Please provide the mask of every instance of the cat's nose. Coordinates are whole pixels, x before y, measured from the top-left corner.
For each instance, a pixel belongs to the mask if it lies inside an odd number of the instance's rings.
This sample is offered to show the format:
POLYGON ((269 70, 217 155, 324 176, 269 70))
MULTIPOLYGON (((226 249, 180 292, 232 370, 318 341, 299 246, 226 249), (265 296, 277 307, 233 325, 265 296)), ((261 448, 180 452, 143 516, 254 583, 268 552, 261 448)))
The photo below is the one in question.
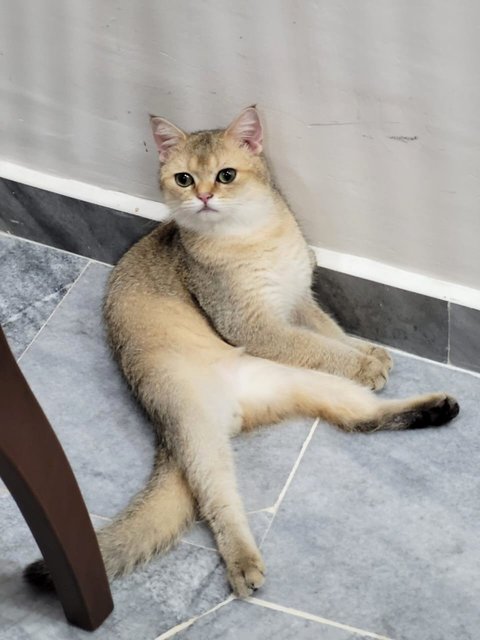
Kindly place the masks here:
POLYGON ((197 197, 205 204, 207 204, 208 200, 213 197, 213 194, 211 193, 205 192, 203 193, 197 193, 197 197))

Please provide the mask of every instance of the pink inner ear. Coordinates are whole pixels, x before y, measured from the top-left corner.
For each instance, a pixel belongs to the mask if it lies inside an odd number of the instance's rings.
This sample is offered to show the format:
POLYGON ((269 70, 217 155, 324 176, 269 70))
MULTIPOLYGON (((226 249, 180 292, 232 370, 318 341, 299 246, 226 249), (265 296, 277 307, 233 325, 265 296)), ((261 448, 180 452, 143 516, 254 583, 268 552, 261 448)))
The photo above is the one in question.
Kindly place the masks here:
POLYGON ((249 107, 243 111, 233 123, 227 128, 227 134, 231 136, 235 139, 249 147, 252 153, 258 154, 262 151, 263 133, 262 126, 257 112, 254 107, 249 107))
POLYGON ((151 117, 151 125, 159 156, 160 162, 165 162, 167 159, 172 149, 177 145, 185 138, 185 134, 171 123, 169 121, 159 117, 151 117))

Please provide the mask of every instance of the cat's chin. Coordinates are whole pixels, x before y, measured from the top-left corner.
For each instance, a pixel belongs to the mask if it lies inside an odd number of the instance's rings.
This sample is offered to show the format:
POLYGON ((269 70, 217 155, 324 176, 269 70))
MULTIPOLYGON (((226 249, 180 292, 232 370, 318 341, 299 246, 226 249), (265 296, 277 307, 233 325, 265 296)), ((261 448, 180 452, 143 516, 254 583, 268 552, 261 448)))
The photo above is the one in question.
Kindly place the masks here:
POLYGON ((195 212, 189 209, 178 209, 174 219, 178 226, 200 234, 220 236, 227 235, 249 235, 270 224, 275 217, 275 212, 269 201, 261 200, 257 202, 245 202, 232 207, 227 204, 215 209, 210 209, 203 208, 195 212))
POLYGON ((203 208, 193 213, 188 213, 188 215, 178 215, 174 217, 175 221, 179 227, 187 229, 201 233, 210 231, 215 226, 219 224, 222 225, 227 221, 228 216, 216 209, 203 208))
POLYGON ((203 227, 209 227, 214 224, 221 222, 226 222, 227 218, 223 213, 217 210, 209 209, 202 209, 194 216, 193 223, 199 230, 203 227))

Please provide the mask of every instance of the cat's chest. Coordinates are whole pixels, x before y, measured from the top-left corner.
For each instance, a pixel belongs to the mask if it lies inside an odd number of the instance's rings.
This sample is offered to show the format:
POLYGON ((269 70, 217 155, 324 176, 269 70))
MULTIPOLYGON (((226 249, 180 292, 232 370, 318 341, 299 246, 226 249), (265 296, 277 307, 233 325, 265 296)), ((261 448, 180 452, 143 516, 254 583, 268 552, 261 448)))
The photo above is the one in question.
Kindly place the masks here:
POLYGON ((269 306, 281 315, 288 316, 310 289, 312 269, 307 245, 303 242, 294 242, 288 238, 279 243, 271 255, 271 260, 264 270, 262 292, 269 306))

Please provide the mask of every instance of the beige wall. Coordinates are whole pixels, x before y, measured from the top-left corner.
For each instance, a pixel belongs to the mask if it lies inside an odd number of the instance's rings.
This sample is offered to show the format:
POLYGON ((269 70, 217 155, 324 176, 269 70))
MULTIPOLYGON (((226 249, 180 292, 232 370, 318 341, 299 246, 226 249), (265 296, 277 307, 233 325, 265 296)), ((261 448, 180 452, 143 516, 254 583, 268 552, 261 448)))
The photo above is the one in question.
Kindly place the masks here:
POLYGON ((294 207, 312 244, 369 258, 473 287, 480 287, 480 2, 474 0, 153 0, 0 0, 0 157, 40 170, 153 199, 159 198, 156 187, 156 160, 146 118, 149 111, 169 117, 181 126, 194 129, 224 125, 242 107, 256 101, 265 120, 268 138, 267 150, 279 183, 294 207))

